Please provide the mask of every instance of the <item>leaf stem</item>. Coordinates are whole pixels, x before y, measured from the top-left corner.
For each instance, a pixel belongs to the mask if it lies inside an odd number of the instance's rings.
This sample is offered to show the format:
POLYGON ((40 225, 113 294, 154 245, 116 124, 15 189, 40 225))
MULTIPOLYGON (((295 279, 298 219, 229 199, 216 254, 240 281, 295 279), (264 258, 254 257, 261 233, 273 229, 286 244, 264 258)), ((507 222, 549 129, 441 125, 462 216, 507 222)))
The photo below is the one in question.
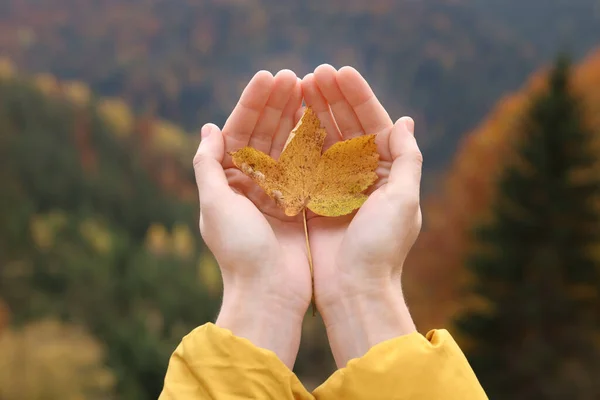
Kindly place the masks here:
POLYGON ((316 314, 316 306, 314 294, 314 272, 313 261, 309 242, 307 224, 306 208, 303 208, 303 217, 305 237, 306 241, 307 253, 309 262, 311 279, 311 289, 312 293, 311 297, 312 315, 315 316, 316 314))

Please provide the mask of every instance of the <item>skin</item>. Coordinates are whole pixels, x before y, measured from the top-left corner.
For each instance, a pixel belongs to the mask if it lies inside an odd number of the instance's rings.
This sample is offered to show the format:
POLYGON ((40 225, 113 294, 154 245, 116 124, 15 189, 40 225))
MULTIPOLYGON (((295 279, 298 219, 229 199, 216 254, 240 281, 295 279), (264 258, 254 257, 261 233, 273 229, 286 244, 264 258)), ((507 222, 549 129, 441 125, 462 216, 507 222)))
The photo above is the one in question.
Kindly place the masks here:
POLYGON ((415 328, 403 298, 400 280, 403 263, 420 230, 419 188, 422 158, 413 134, 414 122, 409 118, 402 118, 394 124, 362 76, 354 68, 344 67, 338 71, 324 64, 300 81, 292 71, 282 70, 274 76, 262 70, 252 78, 222 130, 210 123, 202 128, 202 140, 193 162, 200 198, 200 229, 204 240, 217 259, 223 276, 224 288, 223 305, 216 324, 252 341, 255 345, 273 351, 291 369, 298 351, 302 321, 312 295, 311 283, 301 216, 287 217, 261 189, 234 167, 227 153, 249 145, 278 159, 289 133, 302 113, 302 99, 315 110, 327 130, 326 148, 337 141, 375 132, 381 160, 378 170, 379 179, 365 204, 355 214, 337 218, 325 218, 309 213, 308 228, 314 264, 316 303, 325 322, 333 354, 340 367, 382 341, 413 332, 415 328))

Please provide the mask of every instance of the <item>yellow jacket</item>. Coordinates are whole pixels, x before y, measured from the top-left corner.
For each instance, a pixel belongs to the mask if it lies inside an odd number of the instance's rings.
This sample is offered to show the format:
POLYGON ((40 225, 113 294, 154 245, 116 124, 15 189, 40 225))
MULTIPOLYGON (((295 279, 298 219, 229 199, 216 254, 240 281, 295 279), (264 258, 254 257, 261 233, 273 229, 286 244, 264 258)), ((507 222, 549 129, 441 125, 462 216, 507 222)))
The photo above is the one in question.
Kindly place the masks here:
POLYGON ((171 358, 165 380, 164 388, 159 400, 180 400, 213 399, 217 400, 250 399, 342 400, 364 399, 473 400, 488 399, 461 350, 446 330, 433 330, 425 337, 417 332, 378 344, 362 357, 348 362, 347 366, 337 371, 311 394, 303 386, 294 373, 281 362, 273 352, 256 347, 249 340, 235 336, 229 331, 209 323, 197 328, 184 338, 171 358))

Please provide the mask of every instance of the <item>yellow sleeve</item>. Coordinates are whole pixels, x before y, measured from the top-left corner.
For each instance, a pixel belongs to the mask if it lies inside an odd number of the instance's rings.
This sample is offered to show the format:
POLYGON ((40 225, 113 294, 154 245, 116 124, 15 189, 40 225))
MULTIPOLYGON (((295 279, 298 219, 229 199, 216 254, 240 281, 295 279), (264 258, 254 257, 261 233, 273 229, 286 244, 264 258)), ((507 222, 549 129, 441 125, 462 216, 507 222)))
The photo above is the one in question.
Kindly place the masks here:
POLYGON ((386 341, 373 347, 363 357, 349 361, 346 367, 337 371, 323 384, 313 392, 317 400, 347 399, 351 400, 368 399, 372 400, 387 399, 431 400, 435 399, 454 400, 483 400, 487 397, 461 350, 451 336, 446 330, 432 330, 425 336, 415 333, 386 341))
POLYGON ((293 372, 271 351, 254 346, 249 340, 234 336, 230 331, 208 323, 197 328, 184 338, 171 357, 168 368, 163 389, 158 400, 237 400, 241 399, 314 400, 313 396, 306 390, 293 372))

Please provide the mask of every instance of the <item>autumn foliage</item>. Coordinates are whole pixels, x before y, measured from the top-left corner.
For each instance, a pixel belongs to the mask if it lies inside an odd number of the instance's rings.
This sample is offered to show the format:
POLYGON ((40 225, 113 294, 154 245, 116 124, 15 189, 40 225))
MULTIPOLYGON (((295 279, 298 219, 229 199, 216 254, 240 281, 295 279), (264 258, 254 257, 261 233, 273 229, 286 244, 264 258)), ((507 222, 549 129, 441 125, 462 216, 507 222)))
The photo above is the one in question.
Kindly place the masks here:
POLYGON ((548 85, 532 97, 516 128, 519 132, 503 170, 485 220, 476 222, 469 235, 470 249, 465 261, 465 268, 473 277, 465 289, 479 304, 466 303, 468 308, 452 322, 462 340, 463 348, 478 378, 491 398, 558 400, 574 398, 595 400, 600 394, 597 378, 600 368, 600 343, 597 339, 600 332, 600 260, 594 250, 600 243, 600 184, 598 150, 593 141, 598 139, 596 133, 588 128, 582 116, 581 104, 571 87, 571 68, 568 59, 560 57, 547 78, 548 85))
MULTIPOLYGON (((568 44, 578 57, 595 45, 600 34, 596 0, 530 0, 525 5, 516 1, 434 0, 415 1, 377 0, 367 2, 354 0, 283 2, 276 0, 177 0, 158 2, 147 0, 63 0, 59 1, 5 0, 0 7, 0 53, 11 57, 20 71, 52 73, 57 76, 86 82, 96 94, 124 99, 137 112, 154 114, 194 130, 207 121, 222 124, 235 103, 240 90, 254 72, 262 68, 273 72, 288 67, 302 77, 324 61, 338 67, 352 64, 365 75, 392 116, 410 115, 414 117, 421 132, 428 132, 420 141, 424 150, 428 169, 443 166, 452 154, 461 135, 479 121, 505 90, 513 90, 542 62, 552 57, 558 46, 568 44)), ((91 93, 74 86, 77 96, 84 98, 91 93)))
MULTIPOLYGON (((541 71, 533 76, 521 91, 503 98, 483 123, 464 138, 461 147, 448 171, 440 194, 426 199, 424 207, 424 230, 410 256, 406 270, 406 289, 409 293, 410 303, 420 328, 424 330, 434 327, 447 326, 451 318, 459 311, 470 305, 461 290, 470 279, 464 268, 465 257, 472 245, 469 239, 471 227, 486 218, 496 187, 496 183, 507 162, 513 160, 512 146, 518 138, 517 124, 530 103, 532 94, 544 89, 546 71, 541 71)), ((595 132, 600 132, 600 52, 595 52, 573 70, 573 88, 582 99, 586 126, 595 132)))
POLYGON ((129 117, 134 114, 119 101, 93 98, 85 84, 74 82, 62 82, 49 75, 21 76, 7 60, 0 62, 0 179, 2 186, 0 211, 0 399, 72 398, 110 398, 116 393, 126 399, 158 398, 169 356, 183 335, 213 315, 221 289, 220 274, 197 234, 197 194, 190 170, 193 147, 181 143, 193 143, 194 139, 173 126, 153 118, 129 117))

